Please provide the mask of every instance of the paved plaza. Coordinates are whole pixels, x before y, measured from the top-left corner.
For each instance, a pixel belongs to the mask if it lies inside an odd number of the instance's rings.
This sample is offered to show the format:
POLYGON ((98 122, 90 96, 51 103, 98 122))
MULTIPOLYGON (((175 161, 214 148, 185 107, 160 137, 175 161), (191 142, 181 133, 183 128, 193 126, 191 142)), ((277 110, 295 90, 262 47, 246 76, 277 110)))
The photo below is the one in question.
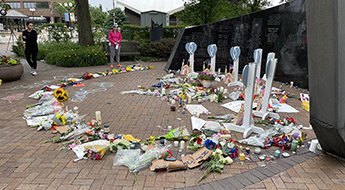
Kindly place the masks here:
MULTIPOLYGON (((260 162, 255 154, 250 161, 246 161, 242 166, 236 159, 233 164, 225 166, 222 174, 216 173, 209 174, 201 183, 196 182, 204 172, 197 168, 172 172, 163 171, 153 172, 146 168, 137 173, 139 183, 135 185, 135 176, 124 166, 113 166, 113 159, 116 153, 107 153, 102 161, 90 160, 82 160, 75 163, 76 156, 73 151, 61 152, 59 143, 51 143, 41 144, 41 142, 56 136, 49 131, 38 131, 34 128, 27 127, 26 122, 21 116, 27 106, 38 102, 28 96, 40 89, 45 85, 51 85, 64 78, 79 77, 86 72, 92 73, 109 70, 109 65, 91 67, 71 68, 58 67, 42 62, 38 62, 37 76, 31 76, 29 66, 23 59, 24 74, 20 80, 1 84, 0 90, 0 189, 7 189, 133 189, 256 189, 345 189, 345 162, 321 152, 313 153, 302 147, 294 154, 287 158, 281 158, 267 162, 260 162)), ((85 115, 84 120, 89 121, 95 117, 95 111, 101 111, 103 124, 109 124, 111 133, 131 134, 136 138, 146 140, 150 135, 157 136, 165 134, 158 126, 171 126, 176 127, 185 125, 191 134, 192 130, 189 113, 183 114, 179 111, 171 112, 168 104, 159 98, 150 96, 133 94, 122 95, 121 91, 135 90, 139 84, 148 87, 159 82, 155 79, 167 74, 164 70, 165 62, 142 63, 138 62, 122 62, 123 65, 140 63, 146 66, 154 66, 156 69, 113 75, 84 81, 84 88, 70 86, 64 89, 69 93, 71 100, 63 103, 68 108, 78 107, 80 115, 85 115), (81 91, 86 93, 82 96, 74 96, 81 91)), ((301 101, 289 99, 287 103, 297 109, 300 113, 279 113, 282 118, 293 117, 298 124, 309 127, 309 113, 302 108, 301 101)), ((217 103, 206 102, 202 104, 214 115, 234 113, 217 103)), ((275 82, 274 87, 282 86, 287 92, 297 95, 303 91, 275 82)), ((309 135, 305 143, 316 137, 313 131, 308 129, 302 129, 309 135)), ((266 150, 262 149, 263 153, 270 155, 279 147, 272 147, 266 150)), ((242 139, 242 133, 231 132, 233 139, 238 140, 242 139)), ((190 153, 186 149, 181 153, 173 149, 176 157, 190 153)), ((7 44, 0 44, 0 53, 5 54, 7 44)), ((223 83, 214 82, 216 87, 223 85, 223 83)), ((200 117, 206 119, 205 114, 200 117)), ((231 101, 228 99, 223 102, 231 101)))

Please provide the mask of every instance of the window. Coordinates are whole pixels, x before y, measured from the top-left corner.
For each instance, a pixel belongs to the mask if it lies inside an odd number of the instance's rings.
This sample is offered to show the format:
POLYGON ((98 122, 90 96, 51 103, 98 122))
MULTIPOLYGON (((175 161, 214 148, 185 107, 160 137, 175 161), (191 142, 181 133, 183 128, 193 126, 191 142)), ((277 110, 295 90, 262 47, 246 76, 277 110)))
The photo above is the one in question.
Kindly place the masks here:
POLYGON ((49 7, 49 3, 47 2, 23 2, 24 9, 25 8, 44 8, 48 9, 49 7))
POLYGON ((20 2, 7 2, 9 3, 5 2, 9 5, 10 5, 10 7, 14 9, 18 9, 21 8, 20 2))

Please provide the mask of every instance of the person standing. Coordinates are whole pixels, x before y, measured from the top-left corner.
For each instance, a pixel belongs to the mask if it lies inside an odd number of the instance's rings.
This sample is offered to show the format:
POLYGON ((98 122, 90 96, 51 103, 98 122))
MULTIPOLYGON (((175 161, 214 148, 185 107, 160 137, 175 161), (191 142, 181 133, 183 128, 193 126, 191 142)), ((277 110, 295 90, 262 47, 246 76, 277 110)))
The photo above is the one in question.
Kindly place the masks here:
POLYGON ((114 29, 109 32, 108 38, 111 44, 110 47, 110 59, 111 67, 113 67, 113 65, 115 54, 116 56, 116 61, 119 66, 120 62, 120 44, 122 40, 122 36, 120 32, 119 30, 118 32, 118 24, 116 23, 114 23, 113 28, 114 29))
POLYGON ((28 22, 26 23, 27 27, 27 30, 23 31, 22 35, 23 41, 27 42, 26 43, 25 50, 26 59, 28 63, 31 67, 31 73, 34 77, 35 76, 37 75, 36 68, 37 70, 37 63, 36 58, 38 51, 37 37, 37 33, 34 29, 33 31, 33 22, 28 22))

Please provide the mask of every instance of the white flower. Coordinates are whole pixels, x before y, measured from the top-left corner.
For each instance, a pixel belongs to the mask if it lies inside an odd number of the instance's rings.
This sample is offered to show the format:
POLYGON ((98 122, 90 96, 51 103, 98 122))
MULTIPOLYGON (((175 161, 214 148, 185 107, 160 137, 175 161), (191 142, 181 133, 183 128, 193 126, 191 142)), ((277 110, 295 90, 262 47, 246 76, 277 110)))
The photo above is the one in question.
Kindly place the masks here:
POLYGON ((233 162, 233 161, 229 156, 225 158, 225 164, 232 164, 233 162))
POLYGON ((223 154, 222 150, 220 149, 216 149, 216 151, 215 152, 221 155, 223 154))

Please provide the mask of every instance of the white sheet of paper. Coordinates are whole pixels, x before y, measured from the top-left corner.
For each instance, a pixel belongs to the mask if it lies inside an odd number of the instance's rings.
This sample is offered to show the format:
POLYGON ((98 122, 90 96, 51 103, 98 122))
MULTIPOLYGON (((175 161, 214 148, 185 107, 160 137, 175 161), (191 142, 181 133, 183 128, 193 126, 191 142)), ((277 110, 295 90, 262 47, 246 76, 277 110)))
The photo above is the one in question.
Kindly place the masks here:
POLYGON ((186 107, 186 108, 193 116, 193 113, 199 113, 201 114, 210 112, 204 107, 204 106, 196 104, 188 104, 186 107))
MULTIPOLYGON (((246 103, 244 102, 246 101, 232 101, 234 102, 229 102, 222 105, 221 106, 231 110, 232 111, 236 112, 237 114, 241 108, 242 104, 246 103)), ((253 107, 254 109, 257 105, 257 103, 253 103, 253 107)))
POLYGON ((192 126, 192 130, 196 129, 199 130, 203 127, 206 122, 205 120, 192 116, 191 119, 192 126))
POLYGON ((44 92, 43 90, 38 90, 40 91, 37 91, 28 97, 31 97, 29 98, 39 99, 39 95, 43 95, 47 94, 50 95, 54 93, 53 91, 48 91, 44 92))
POLYGON ((29 118, 31 119, 26 119, 27 125, 30 126, 39 124, 39 122, 43 119, 45 119, 50 118, 54 116, 54 114, 50 115, 44 116, 35 117, 29 118))
POLYGON ((279 102, 277 99, 270 99, 270 105, 273 107, 278 107, 278 109, 279 107, 278 112, 293 113, 297 113, 300 112, 291 106, 285 103, 281 104, 279 102))

